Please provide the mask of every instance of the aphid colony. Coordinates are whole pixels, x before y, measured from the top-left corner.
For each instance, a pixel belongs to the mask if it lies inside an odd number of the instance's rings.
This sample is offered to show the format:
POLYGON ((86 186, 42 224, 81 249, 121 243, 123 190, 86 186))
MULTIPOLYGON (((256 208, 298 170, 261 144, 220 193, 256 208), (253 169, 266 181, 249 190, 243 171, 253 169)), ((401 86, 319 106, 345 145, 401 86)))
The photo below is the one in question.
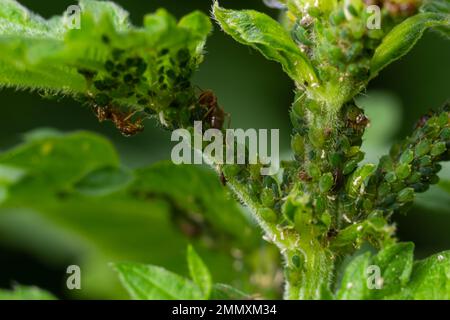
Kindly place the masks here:
POLYGON ((289 15, 291 27, 291 35, 302 51, 306 53, 318 68, 319 76, 322 81, 343 81, 347 78, 358 83, 368 79, 370 66, 370 59, 386 33, 399 21, 415 13, 417 9, 416 0, 388 1, 377 1, 367 0, 356 6, 343 1, 331 12, 328 19, 323 18, 323 12, 312 6, 307 8, 299 18, 289 15), (367 6, 373 4, 380 5, 381 11, 381 29, 369 29, 366 24, 374 13, 366 10, 367 6))
POLYGON ((199 91, 192 86, 190 80, 193 70, 197 63, 196 58, 191 56, 190 52, 187 48, 175 49, 166 48, 144 53, 112 47, 109 39, 105 34, 102 38, 103 43, 111 48, 111 55, 105 62, 103 66, 103 72, 94 72, 84 69, 79 69, 79 73, 85 77, 89 88, 87 96, 78 98, 89 105, 100 122, 105 121, 112 121, 122 134, 130 136, 144 130, 143 119, 156 116, 167 129, 191 126, 195 120, 205 121, 212 128, 222 128, 225 117, 223 109, 219 107, 216 97, 211 91, 199 91))

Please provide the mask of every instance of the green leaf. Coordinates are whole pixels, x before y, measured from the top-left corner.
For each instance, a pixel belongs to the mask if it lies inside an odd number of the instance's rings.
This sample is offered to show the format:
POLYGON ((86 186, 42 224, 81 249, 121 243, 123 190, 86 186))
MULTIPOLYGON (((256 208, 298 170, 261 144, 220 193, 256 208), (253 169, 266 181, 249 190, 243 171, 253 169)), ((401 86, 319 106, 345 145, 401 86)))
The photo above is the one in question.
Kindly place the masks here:
POLYGON ((212 290, 210 300, 250 300, 251 298, 249 295, 235 288, 225 284, 214 284, 212 288, 212 290))
POLYGON ((353 258, 347 266, 344 272, 340 288, 337 294, 337 299, 342 300, 350 300, 363 299, 367 297, 369 290, 367 284, 367 270, 370 264, 370 252, 366 252, 353 258))
POLYGON ((373 259, 372 264, 379 267, 381 271, 382 283, 382 288, 378 290, 370 290, 370 298, 380 299, 400 291, 407 283, 411 274, 413 265, 413 259, 414 243, 399 243, 383 249, 373 259))
MULTIPOLYGON (((425 0, 423 3, 422 7, 420 9, 421 12, 432 12, 445 14, 449 15, 450 13, 450 0, 425 0)), ((440 26, 433 28, 442 35, 446 37, 450 37, 450 26, 440 26)))
MULTIPOLYGON (((194 12, 182 18, 179 22, 166 11, 161 9, 154 13, 145 16, 143 28, 131 25, 126 11, 113 3, 105 1, 84 0, 80 2, 81 10, 79 28, 70 28, 63 16, 47 20, 33 14, 14 0, 0 0, 0 73, 0 86, 37 90, 54 95, 68 95, 96 110, 99 107, 108 108, 117 117, 123 117, 129 114, 134 114, 136 118, 130 119, 132 128, 140 129, 141 125, 140 120, 157 114, 166 127, 179 127, 181 122, 185 125, 186 119, 179 115, 174 115, 170 107, 175 103, 187 109, 196 102, 196 91, 190 80, 194 72, 203 59, 205 41, 212 28, 209 18, 201 12, 194 12)), ((99 120, 114 120, 114 117, 98 115, 99 120)), ((124 134, 129 134, 128 128, 118 125, 124 134)))
POLYGON ((0 289, 0 300, 56 300, 55 296, 48 292, 39 288, 30 286, 21 286, 19 285, 14 287, 12 291, 0 289))
POLYGON ((216 175, 205 168, 193 166, 177 166, 169 162, 159 163, 148 167, 131 170, 123 167, 113 146, 105 139, 95 134, 84 132, 65 134, 44 130, 27 135, 27 141, 17 147, 0 154, 0 212, 0 231, 4 239, 43 259, 60 261, 69 258, 78 257, 86 279, 81 295, 93 298, 117 298, 120 287, 112 271, 107 268, 106 263, 112 261, 137 261, 163 266, 183 275, 186 271, 179 262, 178 252, 183 252, 189 242, 195 244, 210 267, 214 277, 223 283, 239 279, 244 285, 248 283, 250 264, 244 261, 244 270, 237 272, 232 269, 233 260, 229 253, 231 246, 235 246, 248 253, 259 248, 258 235, 235 201, 228 196, 216 175), (214 244, 213 250, 206 248, 203 238, 214 244))
POLYGON ((215 1, 213 12, 215 18, 225 32, 241 43, 249 46, 261 52, 267 59, 279 62, 282 66, 284 71, 295 81, 299 83, 307 82, 312 84, 318 83, 318 79, 314 69, 309 60, 298 48, 285 29, 276 21, 265 14, 251 10, 238 11, 234 10, 229 10, 222 8, 215 1))
POLYGON ((205 297, 199 287, 189 280, 167 270, 163 268, 155 266, 132 263, 120 263, 112 265, 119 274, 120 280, 129 293, 132 298, 136 300, 197 300, 205 297))
POLYGON ((110 194, 114 192, 124 188, 131 183, 134 178, 132 172, 125 168, 114 168, 109 167, 96 170, 90 173, 75 184, 75 187, 78 192, 88 195, 93 195, 97 196, 110 194))
POLYGON ((420 261, 415 262, 411 276, 411 278, 405 291, 408 292, 402 294, 401 298, 406 299, 406 298, 418 300, 429 299, 446 300, 450 300, 450 251, 446 251, 432 256, 420 261))
POLYGON ((204 263, 200 257, 190 244, 187 251, 187 258, 190 275, 192 279, 202 291, 204 296, 204 299, 208 299, 210 295, 212 287, 212 278, 210 273, 207 267, 204 263))
POLYGON ((375 77, 382 69, 394 61, 400 58, 410 51, 420 38, 426 29, 441 26, 450 26, 450 15, 446 14, 432 13, 420 13, 407 19, 390 31, 381 44, 376 50, 371 62, 371 78, 375 77))

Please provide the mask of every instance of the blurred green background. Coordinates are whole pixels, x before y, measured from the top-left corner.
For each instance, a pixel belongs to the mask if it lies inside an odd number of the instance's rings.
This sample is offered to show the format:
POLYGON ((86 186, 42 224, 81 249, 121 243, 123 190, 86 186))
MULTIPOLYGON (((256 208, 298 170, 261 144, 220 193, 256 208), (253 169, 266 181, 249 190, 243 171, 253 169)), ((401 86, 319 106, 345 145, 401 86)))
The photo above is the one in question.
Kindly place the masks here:
MULTIPOLYGON (((207 44, 207 56, 193 81, 202 88, 215 90, 221 104, 232 116, 231 127, 254 128, 279 128, 282 154, 289 156, 290 125, 287 111, 293 98, 293 85, 277 64, 266 60, 256 52, 238 44, 216 27, 207 44)), ((450 97, 450 44, 432 32, 428 32, 409 55, 386 69, 370 85, 367 91, 361 94, 361 104, 365 105, 373 123, 367 137, 368 158, 375 161, 390 142, 409 133, 418 118, 432 108, 438 107, 450 97)), ((43 99, 36 93, 20 92, 10 89, 0 91, 1 114, 0 119, 0 151, 4 151, 20 142, 24 133, 37 128, 48 127, 66 131, 83 129, 99 133, 109 138, 119 150, 122 161, 130 167, 139 167, 170 158, 171 143, 169 133, 156 128, 153 123, 147 123, 144 133, 132 138, 122 137, 110 123, 100 124, 90 111, 69 99, 55 101, 43 99)), ((450 248, 450 199, 434 187, 428 194, 424 196, 408 215, 395 217, 398 227, 398 237, 404 241, 415 241, 417 258, 450 248)), ((17 240, 0 233, 0 287, 10 287, 13 282, 38 285, 65 297, 62 285, 65 274, 65 267, 71 260, 53 262, 37 257, 17 240)), ((210 0, 117 0, 129 12, 134 24, 140 24, 145 13, 163 6, 178 17, 196 9, 209 13, 211 4, 210 0)), ((59 14, 75 2, 67 0, 50 1, 20 0, 24 5, 45 17, 59 14)), ((230 8, 251 8, 266 12, 276 18, 277 11, 264 7, 261 0, 241 1, 222 0, 220 5, 230 8)), ((446 166, 442 174, 446 179, 450 180, 450 171, 446 166)))

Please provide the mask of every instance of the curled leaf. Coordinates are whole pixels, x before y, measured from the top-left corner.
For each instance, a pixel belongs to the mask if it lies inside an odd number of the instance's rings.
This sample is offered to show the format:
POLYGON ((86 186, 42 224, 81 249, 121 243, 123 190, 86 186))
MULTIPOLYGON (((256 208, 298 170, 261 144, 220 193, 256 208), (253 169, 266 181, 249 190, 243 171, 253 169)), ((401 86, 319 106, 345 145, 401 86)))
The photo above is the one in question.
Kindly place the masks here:
POLYGON ((375 77, 384 67, 397 60, 409 52, 421 37, 426 29, 441 26, 450 26, 450 15, 446 14, 432 13, 420 13, 407 19, 397 26, 384 38, 382 43, 376 50, 374 56, 371 61, 371 78, 375 77))
POLYGON ((294 80, 298 83, 308 82, 309 83, 317 83, 318 79, 314 69, 306 55, 301 52, 285 29, 276 21, 265 14, 251 10, 245 10, 239 11, 220 8, 216 1, 213 10, 214 16, 224 31, 240 43, 247 45, 261 52, 267 59, 279 62, 282 66, 284 71, 294 80))

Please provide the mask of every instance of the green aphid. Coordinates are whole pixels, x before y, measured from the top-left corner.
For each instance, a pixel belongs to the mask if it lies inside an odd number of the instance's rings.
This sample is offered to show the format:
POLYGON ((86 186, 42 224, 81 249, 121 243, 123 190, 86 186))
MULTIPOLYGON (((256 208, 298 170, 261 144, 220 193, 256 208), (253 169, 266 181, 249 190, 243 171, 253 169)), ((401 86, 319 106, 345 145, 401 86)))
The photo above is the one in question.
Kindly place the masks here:
MULTIPOLYGON (((351 35, 354 40, 360 40, 364 35, 366 31, 366 27, 363 22, 362 24, 360 21, 355 21, 355 22, 351 24, 349 28, 350 28, 351 35)), ((354 42, 357 43, 361 43, 359 42, 354 42)))
POLYGON ((397 177, 394 172, 388 172, 385 176, 385 180, 389 183, 394 183, 397 179, 397 177))
POLYGON ((308 136, 311 143, 314 147, 318 148, 322 148, 325 142, 326 137, 325 136, 324 130, 322 128, 314 127, 308 131, 308 136))
POLYGON ((408 149, 402 153, 400 157, 399 162, 403 164, 410 164, 414 159, 414 153, 413 151, 408 149))
POLYGON ((327 204, 326 198, 323 196, 318 196, 315 201, 315 208, 317 213, 322 213, 326 210, 327 204))
POLYGON ((163 49, 159 52, 159 55, 164 56, 168 54, 170 52, 169 49, 165 48, 163 49))
POLYGON ((431 165, 432 161, 432 160, 431 156, 427 155, 424 156, 418 159, 419 163, 420 166, 423 167, 431 165))
POLYGON ((331 46, 329 49, 328 53, 330 57, 332 62, 335 64, 340 61, 344 58, 344 55, 341 49, 337 46, 331 46))
POLYGON ((357 17, 359 14, 355 7, 354 6, 350 4, 350 5, 347 6, 347 9, 350 14, 354 17, 357 17))
POLYGON ((410 202, 414 200, 415 194, 414 189, 409 187, 400 191, 397 196, 397 200, 402 203, 410 202))
POLYGON ((111 72, 113 71, 115 66, 114 67, 114 62, 112 60, 108 60, 106 61, 104 66, 106 71, 111 72))
POLYGON ((124 82, 128 84, 133 83, 133 76, 130 74, 128 73, 124 75, 123 80, 124 82))
POLYGON ((143 105, 145 105, 149 103, 149 100, 145 98, 142 98, 138 100, 138 104, 143 105))
POLYGON ((264 188, 262 191, 260 198, 262 204, 266 207, 272 208, 274 206, 275 202, 275 197, 272 189, 270 188, 264 188))
POLYGON ((398 178, 398 179, 402 180, 407 178, 411 173, 411 167, 409 164, 403 163, 405 164, 401 164, 396 168, 395 173, 398 178))
POLYGON ((191 56, 189 50, 185 48, 181 49, 177 52, 177 58, 180 63, 184 62, 188 62, 190 60, 191 56))
POLYGON ((446 151, 446 143, 444 142, 437 142, 439 143, 435 143, 432 147, 430 153, 431 156, 435 157, 440 155, 446 151))
POLYGON ((330 17, 330 22, 334 25, 338 25, 345 21, 346 20, 344 11, 341 9, 340 9, 336 12, 331 14, 330 17))
POLYGON ((86 79, 92 80, 97 74, 97 72, 96 71, 92 71, 87 69, 81 69, 81 68, 77 70, 79 74, 83 75, 86 79))
POLYGON ((431 147, 431 144, 429 140, 426 139, 421 141, 416 145, 415 149, 415 153, 416 157, 420 157, 426 154, 430 151, 431 147))
POLYGON ((343 161, 343 157, 342 153, 338 152, 334 152, 330 157, 330 162, 332 166, 336 168, 336 167, 340 167, 343 161))
POLYGON ((300 134, 297 134, 293 136, 291 140, 291 145, 292 149, 297 156, 303 157, 304 155, 305 150, 304 139, 300 134))
POLYGON ((446 141, 450 140, 450 128, 444 128, 441 132, 440 137, 444 140, 448 140, 446 141))
POLYGON ((100 93, 96 95, 94 99, 96 104, 100 106, 106 106, 110 101, 111 100, 109 96, 105 94, 101 93, 100 93))
POLYGON ((169 69, 166 73, 166 74, 170 79, 175 80, 176 76, 176 74, 174 70, 173 69, 169 69))
POLYGON ((417 183, 416 183, 412 185, 411 184, 411 188, 413 188, 415 192, 424 192, 428 190, 429 189, 429 185, 424 183, 419 182, 417 183))
POLYGON ((137 65, 136 70, 137 74, 139 75, 143 75, 147 69, 147 65, 142 59, 142 62, 137 65))
POLYGON ((321 16, 322 14, 321 10, 318 7, 312 6, 308 8, 308 14, 312 17, 317 18, 321 16))
POLYGON ((362 53, 363 49, 364 49, 362 44, 360 42, 356 42, 352 44, 352 46, 348 49, 347 54, 347 60, 350 61, 354 60, 362 53))
POLYGON ((343 172, 341 172, 345 175, 347 175, 353 172, 356 168, 359 162, 358 160, 354 159, 352 159, 345 163, 344 167, 343 168, 343 172))
POLYGON ((376 168, 377 167, 373 164, 368 163, 362 166, 356 170, 348 181, 347 184, 347 190, 350 195, 356 195, 358 194, 360 190, 362 185, 366 183, 366 181, 374 172, 376 168))
POLYGON ((443 127, 449 124, 450 120, 450 116, 449 113, 445 112, 444 112, 440 114, 438 118, 438 124, 442 127, 443 127))
POLYGON ((293 264, 295 268, 300 268, 302 265, 302 260, 299 255, 293 255, 291 259, 292 263, 293 264))
POLYGON ((378 189, 378 192, 379 196, 383 197, 387 195, 391 192, 391 187, 389 183, 385 182, 384 182, 382 183, 381 183, 378 189))
POLYGON ((263 220, 264 220, 270 223, 275 223, 277 220, 277 214, 270 208, 263 208, 259 210, 259 213, 263 220))
POLYGON ((301 26, 297 23, 291 31, 292 37, 296 42, 305 45, 310 46, 313 44, 308 38, 308 34, 306 30, 301 26))
POLYGON ((332 173, 329 172, 323 175, 322 176, 319 181, 319 188, 322 193, 327 193, 333 187, 334 183, 334 178, 332 174, 332 173))
POLYGON ((418 172, 413 172, 409 178, 407 179, 407 183, 409 184, 413 184, 419 182, 420 182, 421 178, 421 174, 418 172))
POLYGON ((321 171, 317 164, 313 163, 310 163, 307 168, 307 172, 309 176, 311 176, 314 180, 318 180, 319 179, 321 175, 321 171))
POLYGON ((109 43, 110 45, 111 40, 108 35, 103 34, 101 37, 101 39, 103 43, 108 45, 109 43))
POLYGON ((438 184, 440 180, 439 176, 435 174, 433 175, 429 178, 429 183, 432 185, 438 184))

